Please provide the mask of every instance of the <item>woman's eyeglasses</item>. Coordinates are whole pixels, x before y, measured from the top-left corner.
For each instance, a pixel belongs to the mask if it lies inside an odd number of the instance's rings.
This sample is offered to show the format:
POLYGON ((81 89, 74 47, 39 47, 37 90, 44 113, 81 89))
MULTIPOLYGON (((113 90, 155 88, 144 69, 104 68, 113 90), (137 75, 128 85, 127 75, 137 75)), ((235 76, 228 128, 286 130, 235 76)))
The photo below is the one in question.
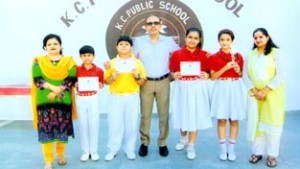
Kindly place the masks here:
POLYGON ((160 25, 161 23, 157 21, 153 22, 146 22, 146 25, 149 26, 156 25, 160 25))

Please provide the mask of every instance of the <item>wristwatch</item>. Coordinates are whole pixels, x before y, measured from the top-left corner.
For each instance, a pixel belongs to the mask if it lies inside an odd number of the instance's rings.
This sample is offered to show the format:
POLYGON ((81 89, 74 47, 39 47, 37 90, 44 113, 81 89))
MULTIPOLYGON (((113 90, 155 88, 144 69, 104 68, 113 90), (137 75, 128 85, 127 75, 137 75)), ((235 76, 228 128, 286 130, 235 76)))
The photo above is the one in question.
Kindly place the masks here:
POLYGON ((141 79, 140 75, 139 73, 137 77, 134 78, 137 80, 137 81, 141 79))

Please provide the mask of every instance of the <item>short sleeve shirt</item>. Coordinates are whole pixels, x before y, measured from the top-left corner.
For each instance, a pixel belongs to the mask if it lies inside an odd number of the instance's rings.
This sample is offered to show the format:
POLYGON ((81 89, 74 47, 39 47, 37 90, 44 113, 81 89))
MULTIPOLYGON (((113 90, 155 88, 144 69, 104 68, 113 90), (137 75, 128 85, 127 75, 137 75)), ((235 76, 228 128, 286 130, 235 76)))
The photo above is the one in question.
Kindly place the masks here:
POLYGON ((183 48, 179 50, 174 52, 171 57, 170 62, 170 70, 171 72, 175 72, 180 71, 180 62, 185 61, 200 61, 201 69, 200 71, 204 71, 207 72, 208 70, 208 57, 207 59, 208 54, 206 51, 198 49, 198 48, 193 52, 190 51, 186 49, 185 45, 183 48))
MULTIPOLYGON (((224 67, 228 62, 232 61, 232 56, 230 53, 226 53, 221 50, 218 51, 218 52, 212 55, 209 59, 208 64, 208 68, 209 70, 218 71, 224 67)), ((224 72, 220 77, 223 78, 230 77, 232 78, 239 77, 238 73, 235 72, 233 68, 224 72)), ((236 53, 235 52, 234 57, 235 62, 237 62, 241 69, 241 71, 243 70, 243 66, 244 62, 242 55, 238 53, 236 53)))
MULTIPOLYGON (((127 73, 120 73, 113 83, 111 83, 109 89, 111 93, 115 94, 119 95, 118 94, 122 95, 123 94, 133 94, 139 92, 140 88, 135 78, 131 72, 127 73)), ((131 58, 126 58, 126 61, 129 62, 134 62, 135 68, 139 73, 141 77, 141 78, 146 79, 146 75, 144 67, 141 61, 132 55, 131 58)), ((111 77, 113 72, 116 70, 116 62, 122 59, 124 59, 118 56, 117 57, 111 60, 110 61, 110 68, 105 71, 105 79, 107 79, 111 77)))
MULTIPOLYGON (((76 71, 77 75, 76 74, 77 78, 82 77, 98 77, 98 79, 100 83, 104 83, 104 72, 101 68, 97 67, 94 63, 90 69, 87 69, 82 63, 82 65, 77 67, 77 73, 76 71)), ((80 92, 81 94, 86 93, 84 92, 80 92)), ((88 92, 93 92, 91 91, 85 91, 88 92)))

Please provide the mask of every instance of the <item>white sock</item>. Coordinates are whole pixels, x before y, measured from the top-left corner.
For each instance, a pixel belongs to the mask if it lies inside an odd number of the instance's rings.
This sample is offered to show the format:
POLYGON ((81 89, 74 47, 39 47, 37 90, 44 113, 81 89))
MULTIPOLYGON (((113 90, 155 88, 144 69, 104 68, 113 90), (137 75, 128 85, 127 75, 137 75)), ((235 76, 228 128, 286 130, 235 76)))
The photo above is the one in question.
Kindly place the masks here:
POLYGON ((231 138, 228 144, 228 153, 230 154, 235 153, 234 147, 235 149, 236 140, 233 140, 231 138))
POLYGON ((219 141, 221 154, 227 154, 227 150, 226 139, 220 139, 219 141))
POLYGON ((187 135, 185 136, 181 136, 181 139, 185 141, 186 144, 188 142, 187 135))
POLYGON ((194 147, 194 144, 192 143, 188 143, 188 146, 194 147))

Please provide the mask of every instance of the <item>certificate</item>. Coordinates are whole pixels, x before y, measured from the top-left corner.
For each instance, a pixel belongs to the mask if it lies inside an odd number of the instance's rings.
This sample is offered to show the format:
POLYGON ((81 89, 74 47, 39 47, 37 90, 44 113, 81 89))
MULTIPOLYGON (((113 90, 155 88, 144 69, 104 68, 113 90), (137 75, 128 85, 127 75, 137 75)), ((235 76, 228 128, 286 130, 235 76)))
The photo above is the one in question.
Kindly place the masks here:
POLYGON ((82 92, 83 91, 97 91, 99 88, 99 82, 98 77, 79 77, 78 80, 78 91, 82 92))
POLYGON ((115 67, 116 71, 120 72, 121 73, 130 73, 134 68, 135 70, 135 63, 134 59, 119 59, 121 60, 117 60, 115 64, 115 67))
POLYGON ((200 61, 183 61, 181 62, 180 63, 180 72, 182 76, 199 76, 200 74, 201 66, 200 68, 201 64, 200 66, 200 61))

